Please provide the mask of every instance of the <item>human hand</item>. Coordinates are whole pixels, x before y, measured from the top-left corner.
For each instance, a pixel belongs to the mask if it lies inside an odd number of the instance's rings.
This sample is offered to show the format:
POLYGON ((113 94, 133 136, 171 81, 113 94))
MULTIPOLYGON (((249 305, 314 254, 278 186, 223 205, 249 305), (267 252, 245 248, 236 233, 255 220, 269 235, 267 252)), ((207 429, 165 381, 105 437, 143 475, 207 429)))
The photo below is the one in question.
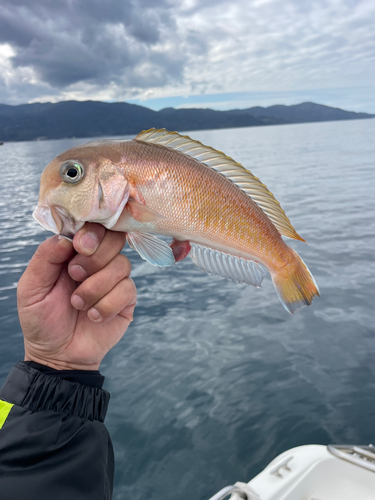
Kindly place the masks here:
POLYGON ((25 360, 31 360, 60 370, 69 369, 97 370, 106 353, 120 340, 133 318, 133 313, 136 302, 136 289, 133 281, 129 278, 131 266, 127 258, 119 253, 125 244, 125 234, 106 230, 102 225, 87 223, 74 237, 73 243, 57 236, 51 237, 40 245, 30 262, 18 285, 18 310, 25 343, 25 360))

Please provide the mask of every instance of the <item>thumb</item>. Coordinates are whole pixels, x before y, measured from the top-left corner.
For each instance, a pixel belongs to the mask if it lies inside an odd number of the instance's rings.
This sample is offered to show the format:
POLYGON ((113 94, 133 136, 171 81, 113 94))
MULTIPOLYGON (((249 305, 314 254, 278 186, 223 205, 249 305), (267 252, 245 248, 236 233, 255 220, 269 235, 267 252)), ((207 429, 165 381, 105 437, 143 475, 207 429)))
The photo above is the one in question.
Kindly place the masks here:
POLYGON ((57 236, 53 236, 45 241, 39 246, 20 280, 18 287, 18 298, 20 305, 27 306, 43 300, 50 292, 56 283, 67 260, 69 260, 74 253, 73 245, 69 240, 57 236))

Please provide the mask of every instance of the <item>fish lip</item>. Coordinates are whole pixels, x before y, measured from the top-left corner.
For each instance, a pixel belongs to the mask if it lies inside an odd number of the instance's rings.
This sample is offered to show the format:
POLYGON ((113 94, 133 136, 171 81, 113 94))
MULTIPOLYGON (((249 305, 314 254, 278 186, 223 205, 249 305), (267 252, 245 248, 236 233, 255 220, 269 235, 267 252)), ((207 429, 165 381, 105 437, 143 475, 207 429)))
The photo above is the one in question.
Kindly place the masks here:
POLYGON ((54 219, 56 222, 56 219, 60 221, 61 224, 59 229, 59 234, 69 239, 73 239, 74 236, 80 228, 84 225, 84 221, 76 221, 73 216, 72 216, 63 208, 59 206, 55 205, 51 207, 51 212, 54 219))
POLYGON ((38 204, 33 212, 32 216, 43 228, 56 234, 59 234, 62 227, 62 223, 59 219, 56 221, 51 211, 50 207, 38 204), (60 223, 58 227, 58 222, 60 223))
POLYGON ((46 229, 69 239, 72 239, 74 235, 85 223, 81 221, 77 221, 63 208, 55 205, 50 207, 38 204, 33 213, 33 217, 40 225, 46 229))

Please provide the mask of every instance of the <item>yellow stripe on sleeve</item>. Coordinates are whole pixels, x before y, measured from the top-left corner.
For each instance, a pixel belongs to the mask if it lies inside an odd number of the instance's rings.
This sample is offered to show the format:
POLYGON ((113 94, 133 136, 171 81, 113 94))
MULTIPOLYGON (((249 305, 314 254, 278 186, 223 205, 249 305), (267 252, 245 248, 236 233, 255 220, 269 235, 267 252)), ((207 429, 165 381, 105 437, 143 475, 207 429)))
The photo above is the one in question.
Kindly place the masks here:
POLYGON ((14 405, 4 401, 0 399, 0 429, 2 428, 11 410, 14 405))

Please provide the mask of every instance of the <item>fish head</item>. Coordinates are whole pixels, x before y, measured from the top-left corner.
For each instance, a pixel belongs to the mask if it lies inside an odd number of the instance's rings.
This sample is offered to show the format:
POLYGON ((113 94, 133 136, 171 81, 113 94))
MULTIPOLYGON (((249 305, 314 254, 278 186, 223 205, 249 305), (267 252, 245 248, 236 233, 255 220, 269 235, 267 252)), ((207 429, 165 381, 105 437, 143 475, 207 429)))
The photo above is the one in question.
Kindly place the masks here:
POLYGON ((73 148, 59 155, 47 165, 41 176, 39 202, 33 213, 33 218, 46 229, 58 234, 71 238, 87 221, 100 223, 109 229, 114 226, 121 214, 129 197, 129 185, 127 180, 118 168, 122 160, 120 152, 114 146, 117 141, 99 141, 73 148))

